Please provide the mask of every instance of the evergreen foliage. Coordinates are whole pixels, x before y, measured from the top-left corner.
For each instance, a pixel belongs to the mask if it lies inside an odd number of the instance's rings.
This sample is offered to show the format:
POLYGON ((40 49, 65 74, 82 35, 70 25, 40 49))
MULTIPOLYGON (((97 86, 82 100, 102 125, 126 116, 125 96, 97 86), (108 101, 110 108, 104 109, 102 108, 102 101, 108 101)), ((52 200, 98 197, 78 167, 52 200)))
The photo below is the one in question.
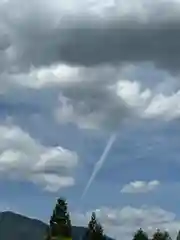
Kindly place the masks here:
POLYGON ((59 239, 60 237, 65 238, 72 238, 72 234, 71 227, 72 229, 71 223, 70 216, 68 212, 68 207, 67 202, 65 199, 61 198, 59 198, 53 211, 53 213, 50 219, 49 226, 49 231, 46 235, 46 240, 59 239))

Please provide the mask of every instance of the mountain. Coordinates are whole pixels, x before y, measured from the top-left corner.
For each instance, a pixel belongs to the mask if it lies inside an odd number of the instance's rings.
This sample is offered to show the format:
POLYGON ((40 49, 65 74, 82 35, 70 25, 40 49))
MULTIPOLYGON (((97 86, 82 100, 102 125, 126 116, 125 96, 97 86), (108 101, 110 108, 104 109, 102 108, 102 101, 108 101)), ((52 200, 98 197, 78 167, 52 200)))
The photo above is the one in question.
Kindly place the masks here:
MULTIPOLYGON (((11 212, 1 212, 0 215, 0 240, 25 240, 23 239, 30 240, 43 240, 45 232, 46 232, 47 224, 46 224, 39 220, 26 217, 22 215, 11 212)), ((79 240, 84 234, 86 230, 86 228, 82 227, 73 226, 73 239, 75 240, 79 240)), ((114 239, 108 238, 108 240, 112 240, 114 239)))

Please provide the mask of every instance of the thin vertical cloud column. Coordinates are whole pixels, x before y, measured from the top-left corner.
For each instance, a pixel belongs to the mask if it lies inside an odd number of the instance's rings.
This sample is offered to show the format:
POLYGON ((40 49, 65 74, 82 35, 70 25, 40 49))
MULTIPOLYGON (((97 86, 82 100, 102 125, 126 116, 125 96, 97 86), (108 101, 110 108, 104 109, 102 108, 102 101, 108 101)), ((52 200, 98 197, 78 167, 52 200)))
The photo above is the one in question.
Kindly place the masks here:
POLYGON ((102 168, 105 161, 109 152, 110 151, 112 146, 116 139, 116 135, 117 134, 113 133, 108 141, 108 142, 105 148, 103 153, 100 158, 95 165, 93 172, 85 188, 81 197, 81 199, 83 199, 92 183, 94 180, 96 176, 100 170, 102 168))

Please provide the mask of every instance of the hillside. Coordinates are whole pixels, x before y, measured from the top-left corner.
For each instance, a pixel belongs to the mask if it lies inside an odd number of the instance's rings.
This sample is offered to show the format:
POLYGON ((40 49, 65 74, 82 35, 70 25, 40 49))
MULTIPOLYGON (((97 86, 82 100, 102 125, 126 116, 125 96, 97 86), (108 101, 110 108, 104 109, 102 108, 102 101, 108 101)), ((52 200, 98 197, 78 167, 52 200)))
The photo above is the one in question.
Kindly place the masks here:
MULTIPOLYGON (((42 240, 44 236, 44 235, 47 225, 41 221, 34 219, 29 218, 12 212, 4 212, 0 213, 0 240, 25 240, 23 239, 30 240, 42 240)), ((79 240, 84 233, 86 229, 87 228, 73 226, 73 239, 77 240, 78 239, 79 240)))

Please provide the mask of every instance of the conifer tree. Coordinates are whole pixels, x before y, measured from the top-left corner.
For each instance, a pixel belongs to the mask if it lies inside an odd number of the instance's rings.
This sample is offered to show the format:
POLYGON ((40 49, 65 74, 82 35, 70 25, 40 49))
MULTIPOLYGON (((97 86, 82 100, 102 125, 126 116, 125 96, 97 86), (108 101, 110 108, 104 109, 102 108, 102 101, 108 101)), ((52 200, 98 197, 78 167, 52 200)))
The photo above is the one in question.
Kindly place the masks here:
POLYGON ((166 231, 163 232, 158 229, 154 234, 152 240, 171 240, 171 238, 168 232, 166 231))
POLYGON ((50 240, 50 230, 49 226, 47 226, 46 231, 46 233, 44 239, 46 240, 50 240))
POLYGON ((176 240, 180 240, 180 232, 179 230, 176 238, 176 240))
POLYGON ((89 222, 88 226, 88 230, 87 230, 85 238, 91 240, 101 240, 105 239, 102 226, 101 225, 98 221, 97 221, 95 212, 93 212, 91 216, 91 220, 89 222))
POLYGON ((72 238, 71 227, 71 223, 70 216, 68 212, 68 208, 66 200, 62 198, 59 198, 53 211, 53 213, 50 219, 49 228, 49 234, 50 238, 47 239, 50 239, 60 237, 60 236, 64 238, 72 238))
POLYGON ((136 232, 135 233, 133 237, 133 240, 148 240, 148 236, 146 232, 144 232, 141 228, 136 232))
POLYGON ((105 239, 104 232, 103 228, 100 223, 97 223, 95 227, 95 239, 97 240, 101 240, 105 239))
POLYGON ((172 240, 170 235, 169 235, 168 231, 165 231, 164 234, 164 240, 172 240))
POLYGON ((158 228, 157 230, 153 235, 152 240, 164 240, 163 232, 161 232, 158 228))

